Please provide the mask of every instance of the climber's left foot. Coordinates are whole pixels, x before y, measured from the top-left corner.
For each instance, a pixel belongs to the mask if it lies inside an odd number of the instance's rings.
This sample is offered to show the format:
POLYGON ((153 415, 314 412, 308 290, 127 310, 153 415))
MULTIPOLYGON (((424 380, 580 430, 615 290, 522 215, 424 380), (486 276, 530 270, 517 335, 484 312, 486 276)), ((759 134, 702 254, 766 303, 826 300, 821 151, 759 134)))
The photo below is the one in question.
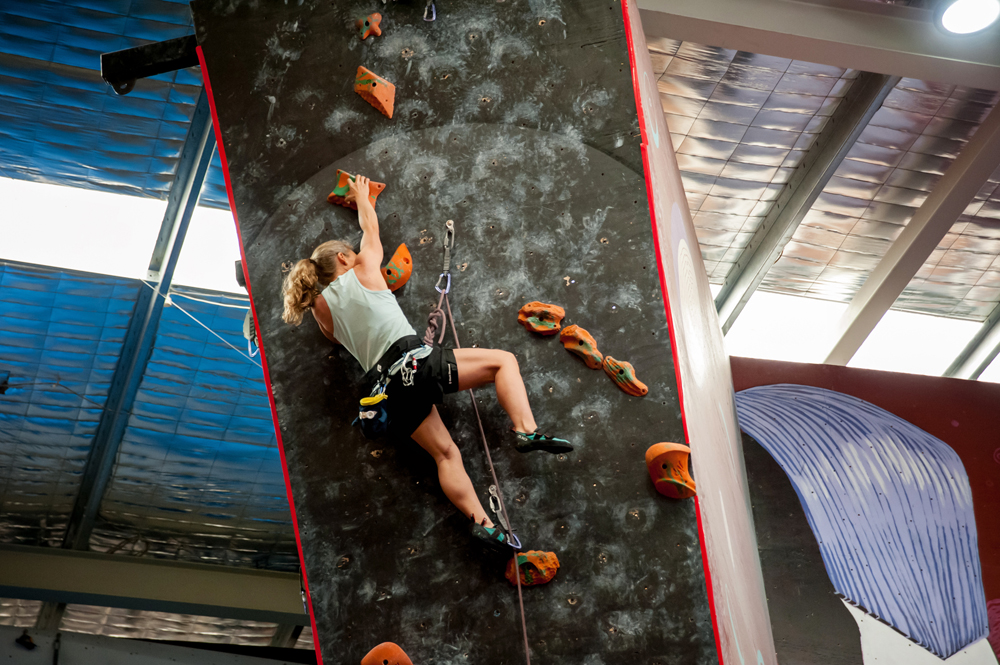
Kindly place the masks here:
POLYGON ((469 530, 471 535, 491 549, 505 553, 509 552, 510 546, 510 540, 501 528, 497 526, 488 527, 478 524, 473 521, 470 525, 469 530))
POLYGON ((510 429, 516 439, 515 444, 518 451, 523 453, 540 450, 555 454, 567 453, 573 451, 574 447, 567 440, 546 435, 536 431, 530 434, 510 429))

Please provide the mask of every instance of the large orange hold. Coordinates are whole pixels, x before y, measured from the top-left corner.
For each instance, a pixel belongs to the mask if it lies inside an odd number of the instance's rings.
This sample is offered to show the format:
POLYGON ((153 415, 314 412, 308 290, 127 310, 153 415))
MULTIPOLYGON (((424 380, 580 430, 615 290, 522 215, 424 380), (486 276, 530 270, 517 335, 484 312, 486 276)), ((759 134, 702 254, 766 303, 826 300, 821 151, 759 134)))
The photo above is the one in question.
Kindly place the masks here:
POLYGON ((604 357, 597 347, 596 341, 590 333, 577 325, 570 325, 560 332, 560 340, 566 349, 582 358, 588 367, 592 369, 601 369, 604 357))
POLYGON ((650 476, 658 492, 671 498, 678 499, 690 498, 696 494, 696 484, 690 475, 688 468, 688 463, 690 455, 690 448, 683 444, 662 442, 653 445, 646 451, 645 458, 650 476))
POLYGON ((364 656, 360 665, 412 665, 411 661, 404 651, 395 643, 385 642, 377 646, 364 656))
POLYGON ((518 322, 528 330, 544 336, 553 335, 559 332, 561 328, 561 321, 565 316, 565 310, 558 306, 535 301, 525 304, 518 312, 518 322))
MULTIPOLYGON (((337 173, 338 181, 336 187, 328 196, 328 201, 333 204, 341 205, 356 210, 357 206, 356 202, 347 200, 347 195, 349 191, 348 181, 354 181, 356 176, 350 174, 338 168, 337 173)), ((369 198, 374 208, 378 196, 387 186, 383 183, 370 181, 369 192, 369 198)))
MULTIPOLYGON (((544 584, 550 581, 555 577, 560 565, 555 552, 548 552, 532 550, 532 551, 518 553, 517 559, 521 582, 522 586, 530 586, 544 584)), ((514 562, 512 558, 507 564, 506 577, 511 584, 517 585, 514 569, 514 562)))
POLYGON ((604 356, 603 367, 608 376, 612 378, 621 390, 632 396, 643 396, 647 394, 648 390, 647 386, 636 378, 633 366, 628 361, 619 361, 610 356, 604 356))
POLYGON ((395 86, 391 83, 362 66, 359 66, 357 71, 354 90, 358 94, 370 104, 388 117, 392 117, 394 104, 395 86))
POLYGON ((387 264, 382 270, 387 285, 392 293, 406 284, 412 273, 412 260, 411 255, 405 243, 399 246, 387 264))

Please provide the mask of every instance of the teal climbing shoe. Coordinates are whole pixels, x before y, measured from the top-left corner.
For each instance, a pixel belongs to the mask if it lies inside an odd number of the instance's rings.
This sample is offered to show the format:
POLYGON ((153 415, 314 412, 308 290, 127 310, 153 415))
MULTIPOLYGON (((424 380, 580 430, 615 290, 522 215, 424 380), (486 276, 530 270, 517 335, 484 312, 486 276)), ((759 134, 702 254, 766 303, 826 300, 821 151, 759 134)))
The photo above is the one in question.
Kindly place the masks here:
POLYGON ((546 435, 536 431, 530 434, 510 429, 515 437, 516 450, 523 453, 540 450, 555 454, 567 453, 573 451, 574 447, 567 440, 546 435))
POLYGON ((472 522, 469 529, 471 535, 491 549, 505 553, 510 552, 510 540, 507 535, 499 526, 488 527, 472 522))

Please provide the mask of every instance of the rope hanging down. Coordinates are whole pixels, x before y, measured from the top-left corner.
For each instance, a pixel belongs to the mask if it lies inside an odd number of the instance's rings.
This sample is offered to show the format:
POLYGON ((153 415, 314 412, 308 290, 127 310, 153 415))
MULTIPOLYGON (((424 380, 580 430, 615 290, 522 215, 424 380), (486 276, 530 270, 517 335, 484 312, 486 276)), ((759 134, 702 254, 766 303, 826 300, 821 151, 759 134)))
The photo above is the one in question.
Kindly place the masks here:
MULTIPOLYGON (((451 311, 449 296, 451 285, 450 260, 455 240, 454 220, 447 220, 446 225, 443 268, 435 287, 440 295, 437 305, 428 316, 428 327, 422 340, 428 345, 440 345, 443 341, 447 326, 450 322, 455 349, 461 349, 453 316, 451 311)), ((520 552, 520 543, 513 534, 513 528, 507 512, 489 448, 474 391, 469 389, 470 396, 485 454, 496 492, 491 488, 491 500, 496 497, 500 510, 499 520, 510 536, 514 550, 513 561, 517 587, 525 655, 527 665, 531 665, 520 573, 517 559, 520 552)))

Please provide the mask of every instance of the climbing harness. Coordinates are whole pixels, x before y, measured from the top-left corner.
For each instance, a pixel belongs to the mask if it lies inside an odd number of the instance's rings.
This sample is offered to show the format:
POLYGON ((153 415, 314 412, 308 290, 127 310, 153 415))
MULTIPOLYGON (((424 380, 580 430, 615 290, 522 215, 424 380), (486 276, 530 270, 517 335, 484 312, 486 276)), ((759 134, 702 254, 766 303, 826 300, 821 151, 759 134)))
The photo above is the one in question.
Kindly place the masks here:
MULTIPOLYGON (((429 346, 442 344, 447 326, 450 322, 455 349, 461 348, 450 304, 449 295, 451 288, 450 260, 455 241, 455 225, 453 220, 447 220, 445 225, 444 256, 443 267, 434 289, 440 294, 437 305, 428 315, 428 326, 423 339, 424 344, 429 346)), ((468 389, 493 483, 490 487, 490 507, 498 516, 498 523, 508 537, 509 543, 514 550, 513 556, 518 595, 526 661, 527 665, 531 663, 521 583, 517 558, 522 545, 514 534, 502 495, 479 410, 474 391, 468 389)))
POLYGON ((408 387, 413 385, 414 381, 414 376, 418 368, 418 361, 430 355, 433 349, 431 346, 422 345, 408 351, 389 368, 389 377, 399 372, 403 385, 408 387))

